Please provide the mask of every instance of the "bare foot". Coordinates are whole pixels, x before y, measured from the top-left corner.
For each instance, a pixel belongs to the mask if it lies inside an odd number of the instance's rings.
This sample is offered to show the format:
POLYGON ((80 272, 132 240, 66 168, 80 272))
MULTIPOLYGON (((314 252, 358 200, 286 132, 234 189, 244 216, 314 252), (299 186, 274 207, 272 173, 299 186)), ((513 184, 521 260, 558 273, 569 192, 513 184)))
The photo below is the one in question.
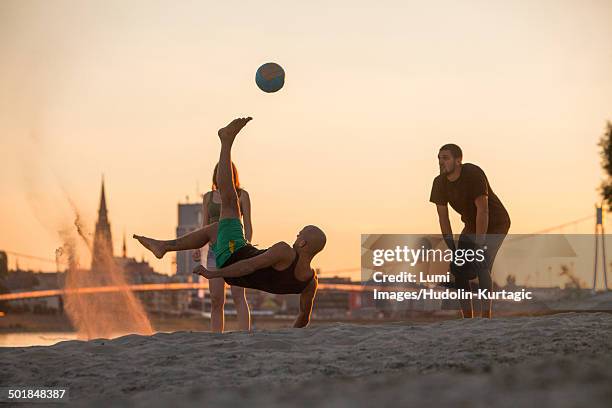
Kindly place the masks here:
POLYGON ((226 127, 219 129, 218 134, 220 139, 222 143, 232 143, 236 136, 245 125, 253 118, 248 117, 246 118, 239 118, 235 119, 229 123, 226 127))
POLYGON ((156 240, 154 239, 136 235, 133 235, 133 238, 137 239, 143 246, 149 250, 159 259, 163 257, 166 252, 163 241, 156 240))

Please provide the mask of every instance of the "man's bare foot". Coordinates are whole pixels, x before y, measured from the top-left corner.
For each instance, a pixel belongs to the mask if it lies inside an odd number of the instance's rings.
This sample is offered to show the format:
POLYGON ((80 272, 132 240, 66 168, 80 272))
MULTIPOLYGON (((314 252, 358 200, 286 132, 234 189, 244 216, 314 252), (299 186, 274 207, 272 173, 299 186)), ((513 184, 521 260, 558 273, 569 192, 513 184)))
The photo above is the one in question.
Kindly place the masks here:
POLYGON ((226 127, 219 129, 218 134, 220 139, 222 143, 228 143, 226 142, 232 143, 236 136, 245 125, 253 118, 248 117, 246 118, 239 118, 235 119, 229 123, 226 127))
POLYGON ((154 239, 136 235, 133 235, 133 238, 137 239, 143 246, 149 250, 159 259, 163 257, 166 251, 163 241, 156 240, 154 239))

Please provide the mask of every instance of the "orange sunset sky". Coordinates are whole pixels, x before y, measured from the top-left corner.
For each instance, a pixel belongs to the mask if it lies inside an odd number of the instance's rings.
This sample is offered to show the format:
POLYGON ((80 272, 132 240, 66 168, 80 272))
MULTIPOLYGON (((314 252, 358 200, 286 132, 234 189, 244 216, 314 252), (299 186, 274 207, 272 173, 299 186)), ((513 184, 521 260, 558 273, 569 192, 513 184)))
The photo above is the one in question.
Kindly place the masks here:
MULTIPOLYGON (((52 259, 60 241, 57 230, 71 223, 70 196, 93 231, 99 199, 101 177, 104 173, 115 250, 119 253, 123 232, 172 239, 177 223, 177 203, 197 200, 197 189, 206 192, 218 154, 217 129, 236 116, 254 116, 235 144, 234 158, 253 205, 254 241, 264 247, 282 239, 291 242, 304 224, 319 224, 328 234, 328 248, 314 260, 323 272, 359 266, 361 233, 438 233, 435 206, 428 201, 432 181, 438 171, 436 155, 441 144, 454 141, 464 149, 464 161, 480 164, 512 217, 512 233, 529 233, 592 213, 601 179, 597 142, 612 114, 612 1, 582 1, 347 1, 273 2, 153 1, 0 1, 0 249, 52 259), (259 92, 254 81, 256 67, 271 60, 282 65, 287 74, 285 87, 275 95, 259 92)), ((53 271, 54 264, 19 258, 20 267, 53 271)), ((170 255, 160 261, 145 256, 159 272, 173 273, 170 255)), ((145 251, 128 237, 128 254, 140 258, 145 251)), ((569 232, 592 232, 592 223, 586 222, 569 232)), ((455 231, 459 230, 458 217, 454 214, 455 231)), ((17 258, 9 256, 11 269, 17 258)))

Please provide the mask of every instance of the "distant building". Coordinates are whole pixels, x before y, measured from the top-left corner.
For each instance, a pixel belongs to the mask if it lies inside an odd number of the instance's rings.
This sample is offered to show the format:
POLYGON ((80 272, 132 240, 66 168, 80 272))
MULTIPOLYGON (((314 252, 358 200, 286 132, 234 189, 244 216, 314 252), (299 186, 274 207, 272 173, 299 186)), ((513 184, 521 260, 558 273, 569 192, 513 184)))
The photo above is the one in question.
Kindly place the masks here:
MULTIPOLYGON (((176 234, 177 238, 202 227, 202 203, 190 203, 182 204, 178 203, 178 225, 176 229, 176 234)), ((186 281, 188 281, 192 276, 192 272, 196 265, 192 258, 192 254, 191 251, 180 251, 176 253, 176 263, 177 267, 176 274, 186 281)))
POLYGON ((8 275, 8 258, 6 252, 2 251, 0 251, 0 280, 8 275))
MULTIPOLYGON (((7 282, 6 281, 8 277, 8 258, 6 252, 0 250, 0 294, 8 292, 7 282)), ((6 302, 0 301, 0 311, 6 310, 6 302)))

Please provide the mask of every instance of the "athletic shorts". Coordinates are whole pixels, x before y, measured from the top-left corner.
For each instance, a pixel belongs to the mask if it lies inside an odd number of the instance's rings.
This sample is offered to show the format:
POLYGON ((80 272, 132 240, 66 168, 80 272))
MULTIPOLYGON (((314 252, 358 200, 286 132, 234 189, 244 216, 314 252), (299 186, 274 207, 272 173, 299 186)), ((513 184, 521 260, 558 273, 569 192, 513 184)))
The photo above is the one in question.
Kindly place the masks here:
POLYGON ((217 268, 221 268, 234 252, 247 244, 247 242, 244 235, 243 226, 240 219, 236 218, 224 218, 219 221, 218 224, 217 240, 213 247, 217 268))
MULTIPOLYGON (((485 262, 466 262, 461 266, 451 265, 451 273, 456 276, 460 275, 469 280, 474 279, 484 273, 491 273, 496 256, 507 234, 507 230, 502 233, 487 233, 485 244, 486 249, 484 253, 485 262)), ((476 235, 472 234, 462 233, 459 238, 457 249, 474 251, 481 247, 476 244, 476 235)))

